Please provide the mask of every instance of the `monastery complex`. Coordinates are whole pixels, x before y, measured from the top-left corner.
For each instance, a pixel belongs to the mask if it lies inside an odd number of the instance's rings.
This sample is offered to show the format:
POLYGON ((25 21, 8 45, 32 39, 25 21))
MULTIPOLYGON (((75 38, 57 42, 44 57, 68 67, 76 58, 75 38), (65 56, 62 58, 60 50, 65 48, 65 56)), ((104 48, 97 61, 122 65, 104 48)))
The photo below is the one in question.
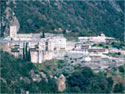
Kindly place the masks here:
POLYGON ((16 26, 11 26, 10 29, 10 36, 9 36, 3 40, 2 39, 1 44, 5 47, 2 47, 0 48, 12 54, 16 57, 21 57, 19 56, 23 57, 23 50, 26 46, 27 48, 25 49, 29 50, 30 48, 31 62, 36 63, 41 63, 46 60, 50 60, 51 59, 56 58, 57 54, 61 55, 61 57, 64 55, 59 53, 62 52, 66 51, 66 40, 63 36, 62 34, 58 35, 54 34, 45 33, 45 38, 42 38, 42 33, 36 34, 17 34, 16 26), (53 55, 53 51, 55 52, 53 55))
MULTIPOLYGON (((46 34, 40 33, 21 34, 17 34, 17 30, 16 26, 10 26, 10 35, 7 37, 1 40, 0 41, 0 49, 3 49, 1 50, 6 51, 15 56, 15 57, 26 58, 27 54, 27 52, 30 56, 30 61, 33 63, 41 63, 47 60, 56 59, 61 59, 66 60, 67 63, 76 64, 78 64, 82 62, 89 62, 87 63, 83 63, 82 66, 85 64, 93 69, 99 67, 105 68, 109 67, 109 65, 101 63, 100 64, 99 66, 95 65, 99 62, 106 61, 106 59, 110 60, 112 63, 112 61, 119 62, 124 62, 124 59, 110 57, 104 54, 115 51, 114 50, 115 49, 110 48, 106 49, 101 47, 95 47, 91 46, 94 44, 101 43, 108 43, 117 42, 114 38, 110 37, 107 37, 103 34, 100 35, 102 36, 86 37, 78 37, 78 41, 67 41, 67 39, 62 35, 64 34, 60 34, 44 33, 46 34), (67 56, 68 58, 68 59, 66 58, 67 56)), ((125 54, 124 51, 121 51, 121 54, 125 54)), ((118 50, 115 52, 120 52, 120 50, 118 50)), ((119 63, 119 65, 121 64, 123 63, 119 63)))

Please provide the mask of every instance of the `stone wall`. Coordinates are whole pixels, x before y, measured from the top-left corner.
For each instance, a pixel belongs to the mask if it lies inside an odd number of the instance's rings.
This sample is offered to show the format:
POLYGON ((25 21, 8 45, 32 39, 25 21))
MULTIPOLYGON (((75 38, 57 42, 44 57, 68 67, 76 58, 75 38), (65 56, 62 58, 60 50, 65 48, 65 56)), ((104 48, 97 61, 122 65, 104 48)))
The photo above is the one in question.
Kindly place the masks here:
POLYGON ((38 63, 38 52, 36 51, 32 51, 30 52, 31 58, 31 62, 34 63, 38 63))
POLYGON ((44 53, 44 62, 45 60, 49 60, 53 59, 53 55, 52 52, 48 51, 47 51, 45 52, 44 53))
POLYGON ((16 26, 10 26, 10 37, 15 40, 17 39, 17 30, 16 26))
POLYGON ((0 49, 2 50, 10 53, 10 51, 9 44, 11 43, 7 42, 0 42, 0 49))

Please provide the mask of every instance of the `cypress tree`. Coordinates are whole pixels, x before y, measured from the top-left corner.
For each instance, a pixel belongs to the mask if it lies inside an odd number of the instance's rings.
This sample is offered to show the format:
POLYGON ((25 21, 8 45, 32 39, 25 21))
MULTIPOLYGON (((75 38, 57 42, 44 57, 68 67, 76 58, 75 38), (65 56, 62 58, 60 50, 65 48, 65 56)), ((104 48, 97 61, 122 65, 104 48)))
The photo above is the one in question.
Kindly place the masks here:
POLYGON ((43 30, 42 38, 45 38, 45 34, 43 30))

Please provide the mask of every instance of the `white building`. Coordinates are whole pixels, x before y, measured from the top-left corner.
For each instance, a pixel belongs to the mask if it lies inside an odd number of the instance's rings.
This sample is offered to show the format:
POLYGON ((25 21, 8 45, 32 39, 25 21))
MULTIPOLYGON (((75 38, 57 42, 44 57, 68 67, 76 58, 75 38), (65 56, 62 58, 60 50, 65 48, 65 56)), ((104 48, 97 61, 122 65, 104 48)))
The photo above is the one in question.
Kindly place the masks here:
POLYGON ((107 37, 103 34, 101 34, 101 36, 87 37, 78 37, 79 41, 81 42, 85 42, 90 41, 94 43, 105 43, 110 41, 114 41, 115 39, 111 37, 107 37))
POLYGON ((77 44, 73 41, 67 41, 66 44, 66 51, 70 51, 74 49, 75 48, 75 44, 77 44))
POLYGON ((17 38, 17 30, 16 26, 10 26, 10 38, 16 40, 17 38))
POLYGON ((51 46, 53 51, 59 51, 60 50, 65 51, 66 49, 66 38, 62 37, 54 37, 50 39, 49 38, 49 43, 53 46, 51 46))

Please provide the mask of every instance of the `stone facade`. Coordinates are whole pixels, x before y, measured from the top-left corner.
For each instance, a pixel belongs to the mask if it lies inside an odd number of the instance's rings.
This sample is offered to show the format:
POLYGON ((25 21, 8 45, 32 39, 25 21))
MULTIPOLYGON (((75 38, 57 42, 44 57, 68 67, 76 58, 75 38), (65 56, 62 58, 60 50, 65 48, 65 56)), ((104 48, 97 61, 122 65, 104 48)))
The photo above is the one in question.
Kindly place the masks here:
POLYGON ((82 42, 88 42, 89 41, 95 43, 107 43, 105 42, 110 43, 115 41, 116 43, 116 39, 115 39, 111 37, 107 37, 103 34, 100 35, 100 36, 86 37, 78 37, 79 41, 82 42))
POLYGON ((58 34, 55 34, 45 33, 45 38, 42 38, 42 33, 38 33, 32 34, 33 33, 27 34, 17 34, 17 31, 16 26, 10 26, 10 36, 8 36, 12 39, 7 43, 9 43, 8 48, 12 49, 10 51, 11 55, 12 54, 16 57, 20 56, 21 54, 23 57, 24 52, 23 54, 23 50, 25 47, 27 42, 28 46, 27 44, 28 49, 30 49, 31 62, 36 63, 41 63, 46 60, 50 60, 51 59, 60 57, 64 57, 64 55, 59 56, 61 54, 58 52, 62 51, 66 52, 66 40, 63 36, 62 34, 56 35, 58 34), (54 54, 55 53, 57 54, 54 54))
POLYGON ((16 38, 17 40, 17 30, 16 26, 10 26, 10 37, 15 40, 16 38))

